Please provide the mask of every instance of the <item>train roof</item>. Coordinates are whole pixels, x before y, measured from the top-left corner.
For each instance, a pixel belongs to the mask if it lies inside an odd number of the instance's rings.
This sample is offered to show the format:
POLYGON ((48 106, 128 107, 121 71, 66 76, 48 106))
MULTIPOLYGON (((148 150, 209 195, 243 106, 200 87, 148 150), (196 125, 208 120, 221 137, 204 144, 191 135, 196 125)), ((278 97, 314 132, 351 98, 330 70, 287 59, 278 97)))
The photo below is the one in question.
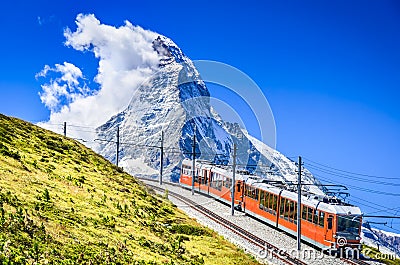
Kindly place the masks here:
MULTIPOLYGON (((345 203, 341 201, 334 197, 328 196, 322 196, 302 191, 301 201, 303 205, 327 212, 336 214, 351 215, 361 215, 361 211, 359 207, 345 203)), ((297 191, 293 191, 285 189, 282 187, 277 187, 273 185, 265 183, 259 182, 253 182, 254 180, 251 182, 247 182, 245 183, 262 190, 267 191, 276 195, 280 194, 284 197, 296 201, 298 200, 298 196, 297 191)))
MULTIPOLYGON (((362 215, 361 211, 359 207, 346 203, 335 197, 327 195, 323 196, 303 191, 301 196, 302 204, 317 209, 335 214, 352 215, 362 215)), ((282 196, 294 201, 298 201, 297 189, 293 189, 293 186, 288 186, 284 183, 277 181, 273 181, 262 178, 259 176, 249 174, 246 172, 237 171, 234 179, 244 181, 247 185, 278 195, 281 193, 282 196)), ((212 165, 207 161, 196 160, 196 165, 198 168, 211 170, 222 175, 232 178, 233 172, 229 166, 212 165)), ((192 160, 185 159, 182 163, 191 167, 192 160)))

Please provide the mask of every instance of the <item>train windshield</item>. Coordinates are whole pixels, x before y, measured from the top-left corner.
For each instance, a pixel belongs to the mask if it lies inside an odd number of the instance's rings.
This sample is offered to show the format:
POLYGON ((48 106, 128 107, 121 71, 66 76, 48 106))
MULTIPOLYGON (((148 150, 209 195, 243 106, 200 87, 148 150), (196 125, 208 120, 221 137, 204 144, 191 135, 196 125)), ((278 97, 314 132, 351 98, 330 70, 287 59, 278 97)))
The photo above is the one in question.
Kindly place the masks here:
POLYGON ((338 222, 337 231, 338 236, 344 237, 349 240, 358 240, 360 232, 361 216, 356 216, 352 215, 340 216, 339 214, 338 218, 338 222))

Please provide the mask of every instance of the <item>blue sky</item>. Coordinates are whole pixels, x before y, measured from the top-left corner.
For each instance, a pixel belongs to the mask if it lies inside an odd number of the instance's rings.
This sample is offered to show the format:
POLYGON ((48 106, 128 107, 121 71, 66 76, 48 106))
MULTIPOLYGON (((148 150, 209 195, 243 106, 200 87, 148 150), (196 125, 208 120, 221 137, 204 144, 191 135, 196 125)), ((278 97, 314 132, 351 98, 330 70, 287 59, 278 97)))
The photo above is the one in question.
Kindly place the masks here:
MULTIPOLYGON (((45 1, 34 1, 8 1, 2 4, 2 13, 0 17, 2 40, 0 44, 1 59, 0 72, 0 112, 34 122, 48 120, 49 112, 41 102, 39 96, 41 82, 35 79, 35 74, 41 71, 46 64, 52 65, 66 61, 72 62, 84 71, 89 86, 95 87, 94 77, 97 71, 97 62, 92 53, 83 53, 65 46, 63 32, 66 27, 76 28, 75 20, 78 13, 93 13, 103 23, 121 27, 126 20, 169 37, 193 60, 202 59, 220 61, 231 65, 243 71, 253 79, 263 91, 274 113, 277 129, 277 149, 289 157, 301 155, 313 161, 348 171, 376 176, 373 180, 388 178, 396 178, 387 181, 400 184, 398 165, 400 151, 400 109, 399 105, 400 87, 400 3, 396 1, 239 1, 206 1, 194 4, 189 1, 45 1)), ((381 209, 383 205, 391 208, 400 207, 400 197, 367 192, 351 189, 354 200, 381 209), (380 205, 371 205, 366 200, 380 205)), ((389 193, 398 193, 398 187, 357 181, 351 178, 325 175, 315 170, 322 177, 353 186, 389 193)), ((363 206, 366 213, 378 211, 367 206, 363 206)))

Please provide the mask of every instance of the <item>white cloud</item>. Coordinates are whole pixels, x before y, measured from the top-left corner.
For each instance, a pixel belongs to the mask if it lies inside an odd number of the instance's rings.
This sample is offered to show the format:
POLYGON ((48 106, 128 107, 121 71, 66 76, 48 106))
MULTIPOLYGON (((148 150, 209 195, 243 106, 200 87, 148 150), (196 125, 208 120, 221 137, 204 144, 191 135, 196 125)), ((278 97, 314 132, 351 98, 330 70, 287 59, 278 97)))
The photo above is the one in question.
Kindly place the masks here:
MULTIPOLYGON (((134 25, 127 21, 123 26, 118 27, 102 24, 93 14, 85 15, 79 14, 76 19, 77 30, 73 31, 68 28, 63 32, 66 39, 65 45, 84 52, 88 51, 94 53, 95 57, 99 59, 98 70, 95 80, 101 87, 96 90, 91 90, 86 86, 83 73, 79 68, 70 63, 58 64, 53 68, 47 65, 37 76, 49 78, 50 73, 62 74, 60 78, 50 79, 48 83, 42 85, 41 100, 51 110, 49 124, 55 124, 66 122, 76 124, 83 124, 95 127, 100 125, 127 106, 136 88, 152 75, 159 63, 159 57, 152 47, 153 40, 157 38, 158 34, 134 25)), ((43 122, 42 126, 46 127, 43 122)))
POLYGON ((62 76, 54 79, 50 79, 50 82, 41 86, 43 91, 44 92, 39 93, 42 102, 47 107, 53 112, 59 111, 60 104, 68 104, 74 102, 76 99, 87 95, 89 91, 85 83, 80 84, 79 80, 83 79, 83 76, 81 70, 73 64, 66 62, 62 64, 56 64, 54 69, 47 65, 46 65, 42 71, 36 74, 36 78, 48 76, 51 71, 62 76))

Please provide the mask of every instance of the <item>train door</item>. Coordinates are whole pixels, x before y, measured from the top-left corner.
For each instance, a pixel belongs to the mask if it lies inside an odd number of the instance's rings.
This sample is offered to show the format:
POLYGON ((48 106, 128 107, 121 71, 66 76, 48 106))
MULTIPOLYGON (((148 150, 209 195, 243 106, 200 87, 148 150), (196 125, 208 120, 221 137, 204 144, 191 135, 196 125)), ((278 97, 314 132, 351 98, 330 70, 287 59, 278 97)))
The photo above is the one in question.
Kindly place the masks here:
POLYGON ((328 241, 333 242, 334 223, 334 216, 330 214, 327 215, 326 223, 325 240, 328 241))
POLYGON ((238 209, 240 209, 241 210, 243 206, 243 192, 244 186, 242 181, 238 181, 236 182, 235 193, 235 203, 236 201, 238 205, 238 209))

